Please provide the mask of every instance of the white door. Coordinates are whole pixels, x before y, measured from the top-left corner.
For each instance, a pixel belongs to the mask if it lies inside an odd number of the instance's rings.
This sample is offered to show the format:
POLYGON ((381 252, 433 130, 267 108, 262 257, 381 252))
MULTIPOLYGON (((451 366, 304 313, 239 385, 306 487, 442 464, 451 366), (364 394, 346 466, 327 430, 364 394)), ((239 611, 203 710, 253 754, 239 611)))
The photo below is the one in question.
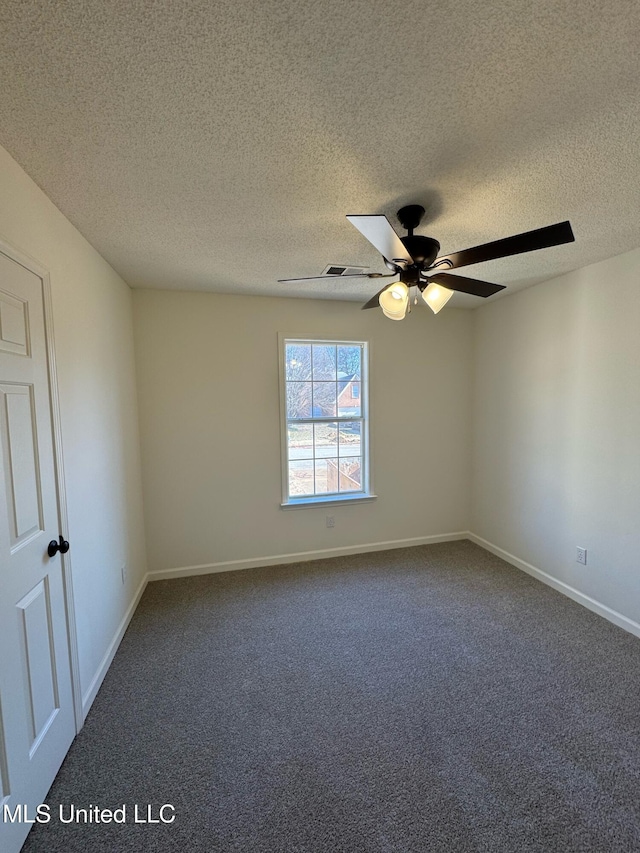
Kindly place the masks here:
POLYGON ((0 251, 0 850, 10 853, 18 852, 28 832, 36 805, 42 802, 66 754, 75 733, 62 561, 59 553, 50 558, 46 546, 60 535, 54 460, 51 407, 44 322, 43 281, 38 275, 0 251))

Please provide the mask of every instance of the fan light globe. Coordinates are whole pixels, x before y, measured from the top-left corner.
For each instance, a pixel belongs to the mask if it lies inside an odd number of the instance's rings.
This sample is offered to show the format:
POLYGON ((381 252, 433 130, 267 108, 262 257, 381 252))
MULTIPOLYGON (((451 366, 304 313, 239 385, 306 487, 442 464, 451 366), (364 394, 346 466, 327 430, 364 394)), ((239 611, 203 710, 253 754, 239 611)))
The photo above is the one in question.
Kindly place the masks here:
POLYGON ((402 282, 395 282, 386 289, 379 297, 379 303, 385 316, 394 320, 400 320, 404 318, 406 314, 408 306, 408 287, 402 282))
POLYGON ((406 315, 406 311, 400 314, 400 313, 396 314, 392 314, 388 312, 382 307, 383 315, 392 320, 403 320, 406 315))
POLYGON ((430 283, 422 293, 422 297, 425 302, 432 310, 436 314, 440 311, 453 295, 453 291, 434 283, 430 283))

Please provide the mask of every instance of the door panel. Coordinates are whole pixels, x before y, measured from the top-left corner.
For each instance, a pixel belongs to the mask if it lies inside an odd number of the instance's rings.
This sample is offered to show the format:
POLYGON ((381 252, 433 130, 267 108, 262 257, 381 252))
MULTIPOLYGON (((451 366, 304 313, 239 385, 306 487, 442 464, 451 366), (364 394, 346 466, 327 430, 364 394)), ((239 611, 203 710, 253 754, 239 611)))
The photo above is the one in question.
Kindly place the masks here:
POLYGON ((26 666, 23 671, 23 678, 28 687, 29 701, 30 753, 51 723, 58 710, 58 696, 55 657, 53 646, 50 601, 47 578, 45 578, 21 601, 16 606, 22 617, 22 639, 26 666))
POLYGON ((24 355, 28 355, 28 336, 27 303, 16 296, 0 290, 0 350, 24 355))
POLYGON ((7 853, 17 853, 27 834, 30 824, 1 821, 5 804, 12 814, 19 803, 27 807, 30 817, 44 799, 75 734, 69 645, 61 554, 48 558, 46 545, 60 534, 54 459, 50 393, 44 320, 43 281, 38 275, 0 251, 0 787, 0 848, 7 853))
POLYGON ((11 545, 12 553, 27 539, 42 531, 43 527, 38 451, 35 424, 35 412, 33 404, 33 387, 26 385, 5 385, 0 385, 0 438, 6 473, 7 503, 9 514, 11 545))

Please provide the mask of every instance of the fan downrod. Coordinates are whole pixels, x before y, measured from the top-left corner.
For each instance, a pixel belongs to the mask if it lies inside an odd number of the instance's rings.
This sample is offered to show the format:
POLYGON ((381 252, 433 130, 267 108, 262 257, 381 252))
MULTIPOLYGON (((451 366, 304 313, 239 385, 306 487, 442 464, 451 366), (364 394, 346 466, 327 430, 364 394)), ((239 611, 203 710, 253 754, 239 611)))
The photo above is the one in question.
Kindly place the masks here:
POLYGON ((425 208, 420 205, 407 205, 397 211, 397 217, 402 226, 412 235, 414 229, 418 227, 425 213, 425 208))

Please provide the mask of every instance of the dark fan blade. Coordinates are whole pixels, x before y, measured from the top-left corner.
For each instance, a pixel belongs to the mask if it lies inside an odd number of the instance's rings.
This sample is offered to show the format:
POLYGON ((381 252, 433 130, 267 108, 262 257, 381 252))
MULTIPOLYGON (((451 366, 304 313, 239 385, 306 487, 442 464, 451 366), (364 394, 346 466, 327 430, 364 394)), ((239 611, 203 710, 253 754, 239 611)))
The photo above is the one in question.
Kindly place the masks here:
POLYGON ((413 264, 413 259, 385 216, 381 215, 347 215, 347 219, 365 236, 382 255, 387 261, 404 261, 408 264, 413 264))
POLYGON ((396 276, 397 273, 382 274, 380 273, 370 273, 366 274, 356 274, 348 276, 342 275, 325 275, 313 277, 278 280, 278 283, 294 282, 298 281, 302 282, 307 281, 331 280, 362 277, 371 278, 383 278, 396 276))
POLYGON ((569 221, 559 223, 516 235, 440 257, 434 263, 448 260, 451 264, 451 268, 457 268, 509 256, 571 242, 575 240, 569 221))
POLYGON ((379 296, 391 285, 387 284, 366 303, 362 306, 362 310, 379 307, 379 296))
POLYGON ((448 289, 481 297, 488 297, 496 293, 505 288, 505 286, 495 284, 479 280, 446 273, 436 273, 438 274, 428 276, 428 281, 437 283, 448 289))

